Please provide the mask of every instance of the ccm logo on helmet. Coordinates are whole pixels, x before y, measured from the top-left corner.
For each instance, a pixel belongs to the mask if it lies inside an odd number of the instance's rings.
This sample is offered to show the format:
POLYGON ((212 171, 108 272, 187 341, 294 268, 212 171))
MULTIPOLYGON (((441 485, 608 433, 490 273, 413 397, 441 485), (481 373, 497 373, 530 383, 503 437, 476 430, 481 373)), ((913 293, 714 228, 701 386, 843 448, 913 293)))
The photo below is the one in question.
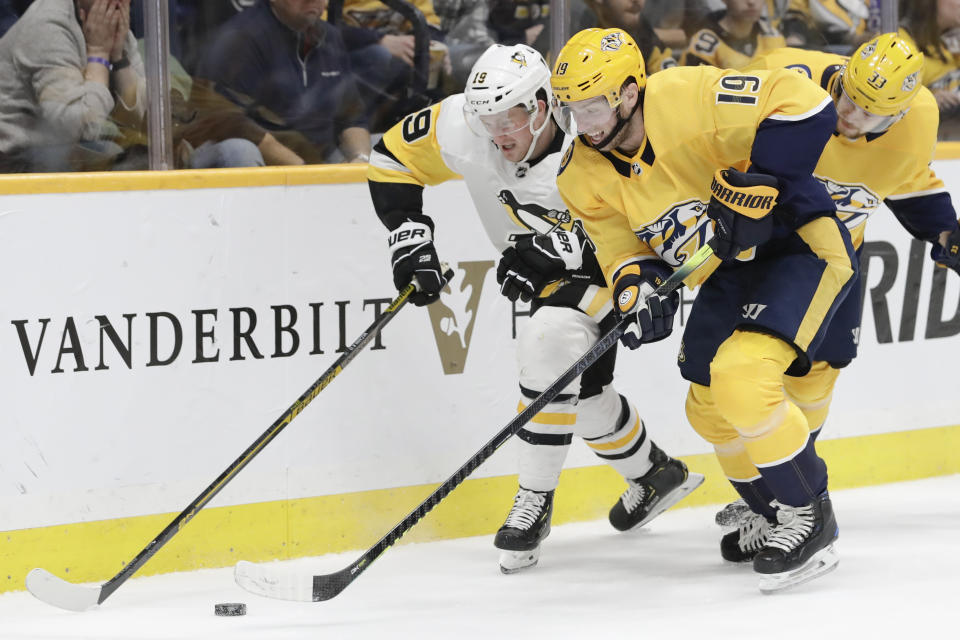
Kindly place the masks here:
POLYGON ((727 203, 732 206, 749 209, 770 209, 773 205, 774 196, 751 195, 740 191, 735 191, 727 187, 722 185, 714 178, 711 185, 711 192, 717 199, 727 203))

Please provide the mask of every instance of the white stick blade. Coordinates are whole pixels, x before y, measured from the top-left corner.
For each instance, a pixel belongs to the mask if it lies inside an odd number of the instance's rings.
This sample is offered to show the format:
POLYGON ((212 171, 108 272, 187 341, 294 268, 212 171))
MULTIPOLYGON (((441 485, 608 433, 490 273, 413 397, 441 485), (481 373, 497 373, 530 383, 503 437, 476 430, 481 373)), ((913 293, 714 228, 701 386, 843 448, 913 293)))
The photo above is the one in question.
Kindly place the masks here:
POLYGON ((66 581, 39 567, 29 572, 25 580, 27 589, 38 599, 49 604, 66 610, 82 612, 98 604, 101 591, 101 587, 93 587, 74 584, 66 581))
POLYGON ((306 572, 297 572, 280 566, 256 564, 245 561, 239 561, 235 567, 235 581, 240 587, 253 594, 269 598, 292 601, 313 602, 313 575, 306 572))

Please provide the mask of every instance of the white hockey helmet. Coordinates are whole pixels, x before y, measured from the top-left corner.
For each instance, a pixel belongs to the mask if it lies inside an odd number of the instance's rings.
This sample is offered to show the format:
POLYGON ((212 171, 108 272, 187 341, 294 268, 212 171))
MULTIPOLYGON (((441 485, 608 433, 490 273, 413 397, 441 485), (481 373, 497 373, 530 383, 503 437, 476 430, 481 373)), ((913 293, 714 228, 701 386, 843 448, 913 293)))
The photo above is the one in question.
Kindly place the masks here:
POLYGON ((472 68, 464 91, 465 101, 463 111, 468 124, 473 132, 480 136, 490 138, 515 132, 527 127, 534 136, 523 162, 527 160, 532 152, 537 140, 551 119, 551 99, 550 70, 540 53, 528 46, 520 44, 510 46, 493 44, 483 53, 472 68), (546 104, 546 117, 540 127, 534 127, 538 111, 538 99, 536 94, 543 90, 542 98, 546 104), (525 114, 510 111, 517 106, 523 107, 525 114))

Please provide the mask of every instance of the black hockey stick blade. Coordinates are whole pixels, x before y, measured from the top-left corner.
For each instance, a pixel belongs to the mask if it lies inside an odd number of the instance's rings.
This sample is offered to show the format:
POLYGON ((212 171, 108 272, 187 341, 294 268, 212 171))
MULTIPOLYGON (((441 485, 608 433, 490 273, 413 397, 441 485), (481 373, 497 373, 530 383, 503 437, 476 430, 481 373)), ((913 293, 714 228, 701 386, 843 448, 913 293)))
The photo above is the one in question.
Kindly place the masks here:
MULTIPOLYGON (((504 427, 472 457, 389 532, 355 561, 344 569, 331 574, 311 575, 305 572, 292 572, 275 564, 257 564, 241 561, 235 567, 235 580, 239 586, 252 593, 270 598, 308 602, 324 601, 334 598, 346 588, 383 553, 416 524, 552 400, 573 380, 580 375, 616 343, 626 328, 626 322, 621 321, 600 339, 565 372, 504 427)), ((680 288, 687 277, 713 256, 713 249, 708 243, 695 253, 655 290, 656 294, 665 296, 680 288)))
MULTIPOLYGON (((112 578, 100 586, 80 585, 66 581, 41 568, 36 568, 29 572, 25 580, 27 589, 37 598, 53 606, 72 611, 83 611, 102 603, 168 542, 301 412, 318 394, 332 382, 349 363, 396 315, 416 289, 416 285, 412 283, 403 289, 384 311, 311 386, 262 434, 225 470, 128 563, 112 578)), ((444 278, 448 283, 453 276, 453 270, 445 267, 444 278)))

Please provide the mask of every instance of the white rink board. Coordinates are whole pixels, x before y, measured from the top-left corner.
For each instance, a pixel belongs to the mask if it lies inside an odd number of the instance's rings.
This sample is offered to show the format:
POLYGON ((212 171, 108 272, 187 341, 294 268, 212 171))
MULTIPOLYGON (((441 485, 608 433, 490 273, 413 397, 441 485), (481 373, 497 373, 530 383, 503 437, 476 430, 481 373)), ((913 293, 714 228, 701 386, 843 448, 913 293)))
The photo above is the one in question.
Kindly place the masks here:
MULTIPOLYGON (((280 415, 335 360, 337 345, 351 343, 374 318, 374 300, 393 297, 384 231, 372 210, 365 184, 1 196, 0 371, 5 419, 0 434, 0 519, 6 530, 177 511, 193 499, 280 415), (298 351, 276 358, 274 306, 291 305, 297 312, 298 351), (126 349, 127 315, 131 321, 130 368, 106 333, 102 339, 99 316, 107 318, 126 349), (173 317, 183 331, 179 354, 169 364, 150 366, 152 348, 161 362, 173 355, 173 317), (234 329, 249 330, 250 311, 258 322, 250 334, 263 359, 256 359, 234 329), (156 320, 156 339, 151 339, 150 313, 156 320)), ((435 218, 441 257, 458 268, 455 284, 472 283, 441 300, 448 309, 438 324, 466 354, 464 373, 445 374, 431 319, 425 309, 405 308, 385 332, 383 349, 366 350, 214 500, 213 505, 238 504, 440 482, 513 417, 517 402, 511 305, 499 295, 493 262, 497 258, 471 208, 463 182, 453 182, 425 191, 426 211, 435 218)), ((879 345, 868 292, 860 357, 842 377, 825 438, 960 424, 951 358, 960 350, 960 326, 952 336, 925 340, 933 266, 924 254, 913 339, 900 341, 910 239, 887 211, 870 221, 867 242, 888 242, 895 250, 899 265, 886 297, 894 340, 879 345)), ((679 331, 669 340, 619 355, 618 388, 637 404, 655 440, 676 456, 710 451, 688 425, 682 409, 687 387, 675 368, 679 331)), ((948 273, 942 316, 960 325, 960 279, 948 273)), ((516 473, 510 443, 474 475, 495 476, 516 473)), ((960 160, 935 165, 948 185, 960 185, 960 160)), ((597 460, 580 444, 572 448, 567 466, 594 465, 597 460)), ((867 283, 872 288, 881 282, 881 259, 873 258, 867 283)), ((281 332, 280 350, 291 351, 291 333, 281 332)))

